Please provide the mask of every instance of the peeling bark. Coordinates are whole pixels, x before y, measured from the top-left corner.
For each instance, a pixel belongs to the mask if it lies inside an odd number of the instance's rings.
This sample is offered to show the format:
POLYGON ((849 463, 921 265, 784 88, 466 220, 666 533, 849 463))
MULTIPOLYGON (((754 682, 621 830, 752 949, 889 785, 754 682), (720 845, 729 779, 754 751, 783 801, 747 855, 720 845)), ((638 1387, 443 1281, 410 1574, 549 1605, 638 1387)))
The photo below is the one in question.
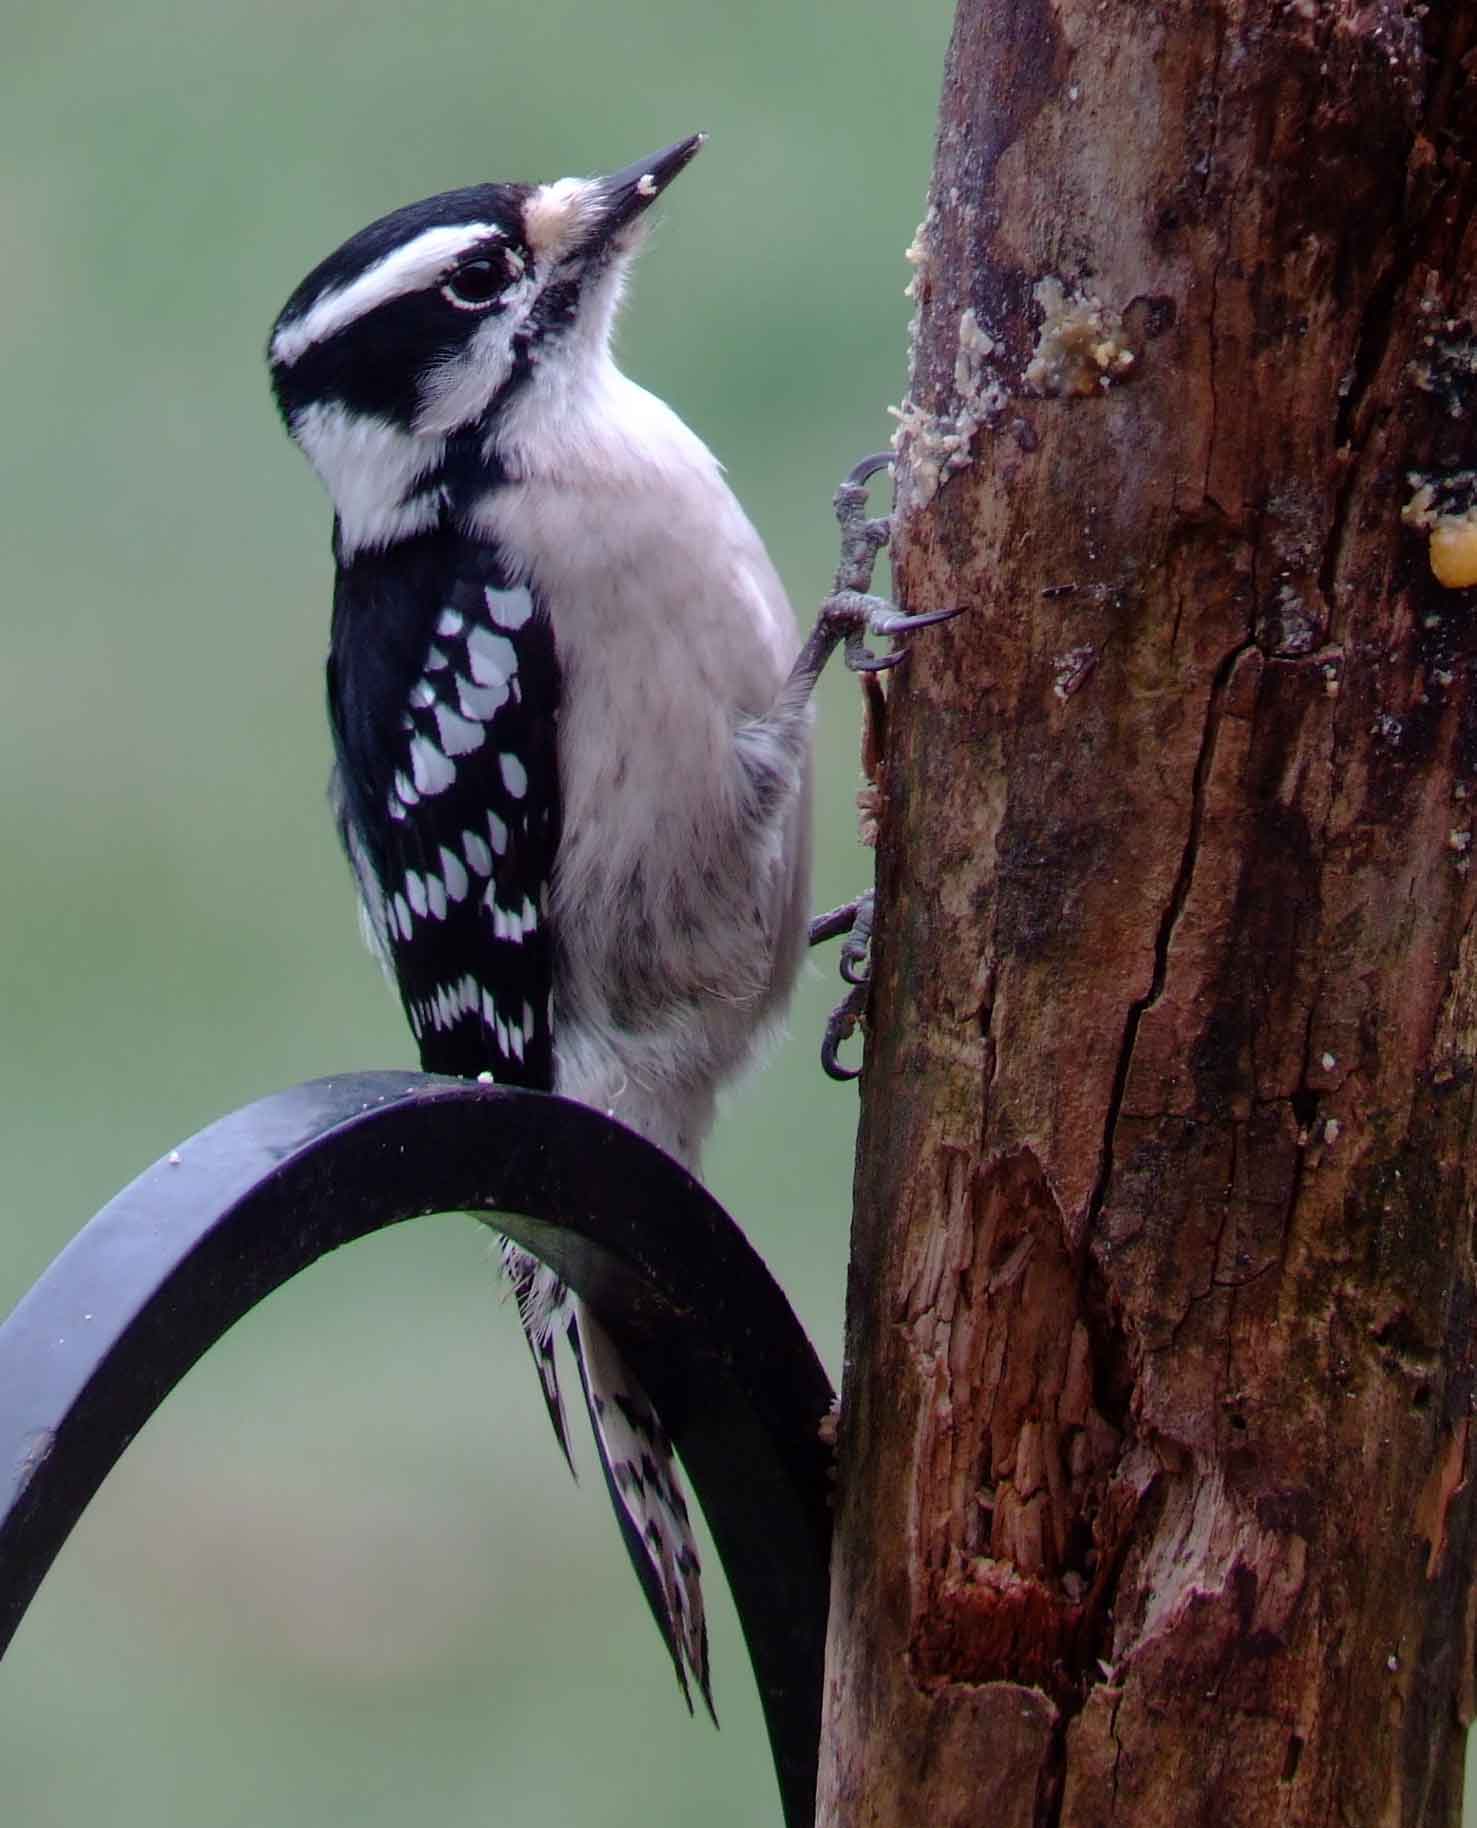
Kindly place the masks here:
POLYGON ((1474 1117, 1477 1113, 1477 884, 1477 593, 1435 579, 1422 528, 1401 523, 1414 470, 1459 494, 1477 459, 1477 4, 1117 4, 1078 0, 963 0, 947 65, 932 203, 916 249, 917 345, 902 429, 894 578, 907 611, 962 603, 970 613, 922 639, 889 704, 869 1054, 864 1082, 819 1819, 825 1824, 1022 1824, 1457 1823, 1473 1678, 1474 1117))

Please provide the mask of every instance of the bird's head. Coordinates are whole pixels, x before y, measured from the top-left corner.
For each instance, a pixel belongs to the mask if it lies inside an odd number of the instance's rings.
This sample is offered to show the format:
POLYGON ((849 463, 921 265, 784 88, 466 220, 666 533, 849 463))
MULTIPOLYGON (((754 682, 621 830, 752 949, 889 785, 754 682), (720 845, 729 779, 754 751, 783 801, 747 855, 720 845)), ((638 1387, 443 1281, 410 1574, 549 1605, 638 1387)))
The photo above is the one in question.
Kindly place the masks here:
POLYGON ((607 362, 609 334, 626 267, 643 234, 645 211, 700 149, 706 136, 698 133, 607 177, 563 179, 543 185, 486 184, 440 194, 386 215, 354 235, 312 271, 293 293, 274 325, 267 351, 274 393, 285 422, 332 493, 349 546, 384 543, 429 523, 435 503, 415 486, 437 469, 449 439, 474 432, 492 452, 500 419, 536 374, 554 404, 607 362))

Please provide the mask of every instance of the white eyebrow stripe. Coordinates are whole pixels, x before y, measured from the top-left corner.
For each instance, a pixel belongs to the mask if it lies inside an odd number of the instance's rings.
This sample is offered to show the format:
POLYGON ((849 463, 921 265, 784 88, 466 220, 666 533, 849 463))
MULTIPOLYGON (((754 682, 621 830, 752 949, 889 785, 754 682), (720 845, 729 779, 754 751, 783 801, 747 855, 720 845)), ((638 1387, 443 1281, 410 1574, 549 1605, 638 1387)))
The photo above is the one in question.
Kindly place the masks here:
POLYGON ((432 227, 387 255, 348 284, 323 293, 305 314, 283 325, 272 341, 271 358, 278 365, 291 366, 307 351, 389 300, 428 287, 464 250, 503 232, 491 222, 432 227))

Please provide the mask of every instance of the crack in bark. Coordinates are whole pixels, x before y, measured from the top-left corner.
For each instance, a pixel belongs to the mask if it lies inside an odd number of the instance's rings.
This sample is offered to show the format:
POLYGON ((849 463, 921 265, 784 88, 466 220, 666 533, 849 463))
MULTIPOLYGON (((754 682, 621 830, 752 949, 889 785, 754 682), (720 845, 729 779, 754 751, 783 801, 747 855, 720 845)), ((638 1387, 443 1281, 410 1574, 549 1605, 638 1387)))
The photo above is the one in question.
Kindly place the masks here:
POLYGON ((1113 1146, 1141 1021, 1162 995, 1167 975, 1169 950, 1192 885, 1200 845, 1205 808, 1206 786, 1219 732, 1230 682, 1240 658, 1255 648, 1254 638, 1249 634, 1219 662, 1212 682, 1206 710, 1205 727, 1192 778, 1191 805, 1185 844, 1170 895, 1156 933, 1153 968, 1148 989, 1130 1005, 1115 1067, 1102 1141, 1098 1177, 1088 1204, 1085 1234, 1090 1239, 1098 1223, 1110 1189, 1113 1166, 1113 1146))
MULTIPOLYGON (((1395 301, 1412 276, 1418 259, 1413 247, 1406 247, 1373 289, 1356 341, 1349 393, 1337 409, 1334 433, 1335 453, 1347 446, 1348 455, 1335 490, 1328 532, 1315 574, 1326 611, 1325 643, 1337 642, 1339 629, 1338 574, 1348 535, 1348 524, 1372 439, 1370 430, 1380 415, 1373 413, 1360 424, 1360 410, 1380 372, 1396 330, 1395 301)), ((1402 223, 1396 233, 1407 233, 1402 223)))

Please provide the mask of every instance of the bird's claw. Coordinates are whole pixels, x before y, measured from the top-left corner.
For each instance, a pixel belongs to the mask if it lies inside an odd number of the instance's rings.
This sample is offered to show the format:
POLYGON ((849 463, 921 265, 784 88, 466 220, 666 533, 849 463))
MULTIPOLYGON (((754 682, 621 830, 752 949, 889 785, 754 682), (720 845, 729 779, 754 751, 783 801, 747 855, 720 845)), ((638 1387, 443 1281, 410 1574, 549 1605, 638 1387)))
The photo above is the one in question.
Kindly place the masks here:
POLYGON ((840 977, 851 987, 845 999, 830 1013, 819 1054, 824 1072, 832 1079, 842 1083, 857 1078, 861 1069, 849 1069, 839 1064, 839 1047, 855 1033, 865 1014, 869 980, 869 953, 873 921, 874 893, 869 890, 855 901, 816 918, 808 929, 812 946, 845 934, 839 964, 840 977))
POLYGON ((870 454, 858 461, 848 473, 839 488, 848 490, 863 488, 873 475, 895 463, 895 452, 888 450, 870 454))
POLYGON ((861 1069, 843 1068, 837 1055, 840 1046, 854 1034, 861 1021, 867 994, 865 985, 852 990, 832 1013, 827 1023, 820 1052, 821 1064, 828 1077, 837 1082, 846 1082, 859 1078, 861 1069))
POLYGON ((877 636, 894 638, 904 633, 950 620, 963 613, 960 607, 942 609, 911 615, 903 615, 894 611, 891 615, 873 616, 871 623, 871 632, 877 636))
POLYGON ((870 975, 869 957, 876 897, 872 890, 859 897, 855 905, 855 919, 842 945, 838 967, 841 978, 851 987, 863 987, 868 983, 870 975))
POLYGON ((906 648, 896 648, 885 654, 873 654, 866 645, 868 636, 896 641, 918 629, 950 620, 962 612, 956 607, 905 616, 889 601, 862 591, 839 590, 823 605, 822 616, 837 639, 843 643, 845 663, 851 672, 875 673, 891 669, 906 657, 906 648))
POLYGON ((871 598, 865 629, 848 634, 845 643, 845 662, 849 670, 861 673, 875 673, 891 669, 906 658, 907 647, 897 647, 885 654, 873 654, 865 645, 866 634, 895 641, 915 630, 953 619, 962 612, 959 608, 949 608, 912 615, 903 615, 883 599, 871 598))

